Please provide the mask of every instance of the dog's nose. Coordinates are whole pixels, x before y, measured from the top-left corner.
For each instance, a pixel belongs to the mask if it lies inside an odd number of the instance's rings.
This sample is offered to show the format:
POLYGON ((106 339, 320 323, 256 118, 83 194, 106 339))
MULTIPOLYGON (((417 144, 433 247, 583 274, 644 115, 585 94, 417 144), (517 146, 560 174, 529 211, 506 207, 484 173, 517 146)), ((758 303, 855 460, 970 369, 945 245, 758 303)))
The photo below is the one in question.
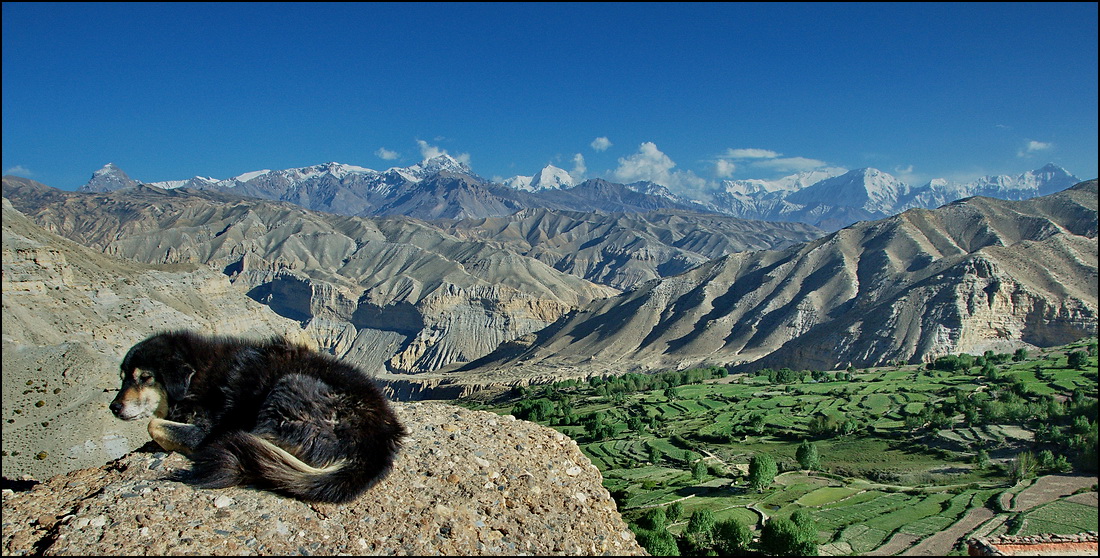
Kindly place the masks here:
POLYGON ((109 407, 111 411, 114 415, 118 416, 121 411, 123 406, 120 402, 115 401, 110 404, 109 407))

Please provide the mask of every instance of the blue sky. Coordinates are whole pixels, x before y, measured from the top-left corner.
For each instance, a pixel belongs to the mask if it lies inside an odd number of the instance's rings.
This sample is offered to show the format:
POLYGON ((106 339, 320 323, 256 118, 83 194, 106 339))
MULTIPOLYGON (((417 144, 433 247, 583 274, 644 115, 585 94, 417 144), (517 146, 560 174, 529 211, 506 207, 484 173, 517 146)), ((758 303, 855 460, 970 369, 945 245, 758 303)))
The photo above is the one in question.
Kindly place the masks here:
POLYGON ((433 3, 184 4, 3 3, 3 170, 67 190, 80 186, 98 168, 112 161, 136 179, 148 182, 203 176, 225 178, 260 169, 285 169, 334 161, 377 169, 416 164, 426 155, 446 151, 489 179, 532 174, 549 163, 589 178, 652 179, 684 190, 705 188, 724 178, 773 178, 817 166, 876 167, 915 185, 936 177, 964 180, 987 174, 1017 174, 1053 161, 1083 179, 1097 177, 1097 3, 853 4, 626 3, 480 4, 433 3))

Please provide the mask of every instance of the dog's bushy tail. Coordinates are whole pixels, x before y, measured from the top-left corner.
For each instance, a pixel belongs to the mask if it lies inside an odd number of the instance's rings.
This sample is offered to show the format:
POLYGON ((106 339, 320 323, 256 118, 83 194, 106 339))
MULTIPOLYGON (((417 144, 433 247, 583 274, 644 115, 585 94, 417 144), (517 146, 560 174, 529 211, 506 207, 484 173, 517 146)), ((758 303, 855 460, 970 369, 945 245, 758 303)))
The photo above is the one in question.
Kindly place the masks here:
POLYGON ((352 500, 386 476, 392 468, 392 452, 382 451, 375 461, 365 463, 350 459, 343 459, 318 467, 312 466, 259 435, 243 431, 229 432, 192 454, 193 466, 180 480, 204 488, 223 488, 244 484, 254 483, 303 500, 338 503, 352 500))

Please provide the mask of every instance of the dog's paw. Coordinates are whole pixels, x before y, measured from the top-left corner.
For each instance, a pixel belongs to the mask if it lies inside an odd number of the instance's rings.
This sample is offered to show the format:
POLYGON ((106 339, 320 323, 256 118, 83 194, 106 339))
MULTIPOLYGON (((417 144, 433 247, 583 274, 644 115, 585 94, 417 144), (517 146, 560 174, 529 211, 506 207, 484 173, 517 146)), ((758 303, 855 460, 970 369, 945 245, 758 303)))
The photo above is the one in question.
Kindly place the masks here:
POLYGON ((189 424, 170 421, 158 418, 152 418, 148 425, 148 431, 152 440, 168 451, 178 451, 185 454, 190 454, 193 450, 203 439, 205 432, 199 427, 189 424))

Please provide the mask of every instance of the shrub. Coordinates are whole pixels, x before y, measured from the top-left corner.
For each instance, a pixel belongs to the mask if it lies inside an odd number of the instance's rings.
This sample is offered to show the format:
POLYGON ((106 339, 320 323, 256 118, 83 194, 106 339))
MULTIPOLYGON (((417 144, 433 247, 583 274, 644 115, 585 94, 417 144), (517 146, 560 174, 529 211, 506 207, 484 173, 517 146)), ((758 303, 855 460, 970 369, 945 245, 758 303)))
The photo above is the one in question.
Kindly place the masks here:
POLYGON ((778 473, 778 467, 773 458, 766 454, 759 454, 753 456, 750 462, 749 471, 749 481, 751 486, 759 492, 771 484, 778 473))
POLYGON ((808 530, 805 523, 806 519, 798 518, 805 524, 801 526, 791 519, 779 518, 772 518, 764 527, 761 533, 760 542, 761 549, 768 555, 779 556, 818 556, 815 531, 811 540, 808 535, 808 530))
POLYGON ((749 527, 735 520, 731 519, 719 522, 715 525, 714 532, 714 546, 720 555, 741 555, 747 550, 752 540, 752 534, 749 527))
POLYGON ((809 470, 816 470, 820 468, 820 458, 816 444, 803 441, 799 446, 796 452, 796 458, 801 468, 809 470))
POLYGON ((663 530, 667 528, 666 512, 663 508, 658 507, 647 510, 638 521, 638 525, 644 529, 649 530, 663 530))
POLYGON ((680 552, 675 537, 666 530, 643 530, 636 531, 636 538, 639 544, 647 550, 652 556, 679 556, 680 552))

